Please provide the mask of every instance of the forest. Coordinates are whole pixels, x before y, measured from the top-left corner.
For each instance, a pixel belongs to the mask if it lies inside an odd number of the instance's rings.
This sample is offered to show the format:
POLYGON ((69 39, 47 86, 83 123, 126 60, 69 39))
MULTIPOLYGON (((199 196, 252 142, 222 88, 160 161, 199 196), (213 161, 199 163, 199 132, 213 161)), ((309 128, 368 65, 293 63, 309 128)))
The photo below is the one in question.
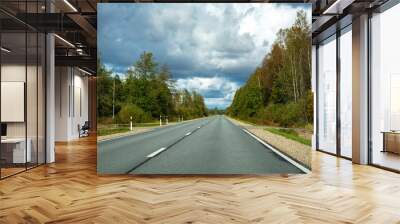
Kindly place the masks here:
POLYGON ((256 68, 250 76, 246 83, 236 91, 232 104, 227 109, 227 114, 233 117, 252 122, 261 124, 282 126, 285 127, 303 127, 312 124, 313 120, 313 95, 311 91, 311 35, 310 26, 307 21, 306 12, 301 9, 297 14, 295 22, 290 28, 282 29, 277 33, 277 37, 271 47, 270 51, 263 59, 261 65, 256 68))
POLYGON ((138 123, 153 122, 159 120, 161 115, 164 118, 168 116, 169 121, 185 120, 200 117, 207 116, 207 109, 204 102, 204 99, 199 93, 185 89, 177 89, 174 84, 171 73, 167 65, 159 65, 155 60, 151 52, 143 52, 140 57, 126 73, 123 78, 115 75, 102 64, 100 60, 98 61, 97 76, 97 84, 98 122, 102 124, 109 123, 129 123, 131 116, 134 123, 138 123), (113 102, 114 104, 114 112, 113 111, 113 102))

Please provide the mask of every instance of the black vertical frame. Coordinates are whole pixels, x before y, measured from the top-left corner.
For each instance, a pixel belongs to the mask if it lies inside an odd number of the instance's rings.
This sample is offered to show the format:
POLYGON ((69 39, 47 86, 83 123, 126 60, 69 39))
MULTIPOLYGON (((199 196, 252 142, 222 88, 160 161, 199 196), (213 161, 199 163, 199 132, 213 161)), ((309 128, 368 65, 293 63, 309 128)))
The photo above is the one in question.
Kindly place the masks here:
MULTIPOLYGON (((24 112, 25 132, 25 170, 29 169, 28 168, 27 162, 28 157, 27 152, 28 145, 27 136, 28 132, 27 109, 27 94, 28 68, 28 25, 29 24, 25 23, 25 74, 24 101, 24 112)), ((25 2, 25 21, 27 21, 27 4, 27 0, 25 2)))
MULTIPOLYGON (((0 49, 0 125, 2 124, 1 119, 1 92, 2 72, 2 53, 0 49)), ((2 178, 2 144, 0 144, 0 181, 2 178)), ((2 47, 2 24, 0 21, 0 47, 2 47)), ((1 137, 1 133, 0 135, 1 137)))
POLYGON ((336 34, 336 154, 341 157, 341 110, 340 105, 341 101, 340 97, 341 93, 340 91, 341 79, 341 65, 340 60, 341 62, 340 53, 340 41, 341 33, 340 29, 337 29, 336 34))
POLYGON ((315 127, 316 132, 315 141, 315 146, 318 151, 319 147, 319 62, 318 64, 319 58, 319 44, 317 44, 315 48, 315 86, 316 84, 315 89, 316 93, 315 94, 316 99, 315 102, 315 111, 316 115, 315 117, 315 121, 316 129, 315 127))
MULTIPOLYGON (((36 166, 40 165, 39 164, 39 32, 36 32, 36 105, 37 103, 36 110, 36 166)), ((36 13, 39 13, 39 4, 38 0, 36 2, 36 13)))
POLYGON ((367 155, 368 164, 373 164, 372 132, 372 96, 371 98, 372 90, 372 85, 371 81, 372 77, 372 67, 371 63, 372 51, 372 31, 371 27, 372 13, 371 11, 368 12, 367 29, 367 45, 368 49, 367 58, 367 63, 368 67, 367 72, 367 81, 368 85, 367 90, 367 117, 368 121, 367 128, 367 132, 368 138, 367 136, 368 146, 368 157, 367 155))
MULTIPOLYGON (((48 126, 47 119, 47 80, 48 76, 47 69, 47 60, 48 62, 47 53, 47 48, 48 40, 47 42, 48 34, 46 31, 44 34, 44 56, 43 54, 44 62, 44 67, 42 70, 42 82, 44 82, 44 129, 44 137, 43 135, 44 141, 44 164, 48 163, 47 162, 47 144, 48 146, 47 139, 47 124, 48 126), (43 76, 44 74, 44 78, 43 76)), ((48 13, 48 4, 49 4, 48 0, 46 0, 44 1, 45 7, 45 13, 48 13)))

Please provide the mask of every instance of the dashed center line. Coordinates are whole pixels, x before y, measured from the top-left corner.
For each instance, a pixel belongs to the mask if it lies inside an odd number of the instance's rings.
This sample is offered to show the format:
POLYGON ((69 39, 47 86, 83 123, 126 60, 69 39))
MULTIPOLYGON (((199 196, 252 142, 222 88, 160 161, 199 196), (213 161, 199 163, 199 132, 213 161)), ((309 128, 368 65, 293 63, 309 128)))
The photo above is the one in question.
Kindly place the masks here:
MULTIPOLYGON (((168 148, 169 147, 163 147, 154 152, 146 156, 147 158, 151 158, 154 157, 158 154, 162 152, 168 148)), ((184 135, 187 136, 188 136, 192 134, 192 132, 189 132, 184 135)), ((202 126, 198 126, 197 129, 200 129, 201 127, 202 126)))
POLYGON ((202 127, 208 124, 210 122, 206 122, 208 123, 199 126, 194 130, 185 134, 185 135, 173 143, 165 147, 163 147, 146 156, 146 159, 131 169, 127 172, 126 173, 128 174, 132 172, 134 170, 141 166, 145 163, 152 159, 156 156, 163 152, 164 151, 170 148, 174 145, 176 144, 185 138, 198 130, 202 127))
POLYGON ((168 148, 165 147, 163 147, 154 152, 148 155, 147 154, 147 158, 151 158, 155 156, 160 153, 166 149, 168 148))

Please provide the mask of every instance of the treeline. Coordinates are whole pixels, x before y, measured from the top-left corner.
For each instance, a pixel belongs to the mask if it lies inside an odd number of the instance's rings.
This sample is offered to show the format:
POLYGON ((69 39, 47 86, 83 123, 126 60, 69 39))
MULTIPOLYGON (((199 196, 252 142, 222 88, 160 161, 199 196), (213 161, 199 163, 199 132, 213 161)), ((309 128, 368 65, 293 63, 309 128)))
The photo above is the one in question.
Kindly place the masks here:
POLYGON ((222 115, 226 113, 226 110, 224 109, 219 109, 215 107, 214 109, 208 109, 208 114, 211 115, 222 115))
POLYGON ((313 122, 313 96, 311 90, 311 37, 310 26, 307 21, 305 10, 300 10, 292 27, 286 29, 282 29, 277 33, 277 38, 271 47, 271 51, 265 56, 260 66, 256 68, 249 78, 245 85, 240 88, 235 94, 232 104, 228 107, 227 112, 231 116, 250 121, 260 123, 284 126, 303 126, 313 122))
POLYGON ((106 69, 102 63, 98 60, 97 88, 98 112, 99 122, 104 123, 117 122, 126 123, 130 121, 131 116, 134 123, 150 122, 159 119, 160 116, 167 116, 170 121, 181 119, 190 119, 205 116, 207 116, 207 109, 204 102, 204 98, 199 94, 193 91, 191 92, 185 89, 181 90, 176 88, 170 72, 167 65, 159 66, 150 52, 144 52, 140 57, 126 73, 123 79, 117 75, 113 76, 112 71, 106 69), (113 99, 115 103, 114 110, 115 120, 111 120, 113 113, 113 99))

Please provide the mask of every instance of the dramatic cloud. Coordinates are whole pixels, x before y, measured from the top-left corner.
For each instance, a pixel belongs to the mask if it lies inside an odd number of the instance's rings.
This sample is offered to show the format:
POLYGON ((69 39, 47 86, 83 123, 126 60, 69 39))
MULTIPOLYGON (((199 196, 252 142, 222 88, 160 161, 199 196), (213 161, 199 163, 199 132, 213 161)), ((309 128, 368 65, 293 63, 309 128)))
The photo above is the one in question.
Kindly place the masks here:
MULTIPOLYGON (((195 80, 202 78, 203 84, 209 81, 225 80, 236 88, 244 83, 269 50, 276 37, 276 33, 281 29, 292 25, 299 9, 310 10, 310 6, 306 4, 150 4, 99 4, 98 21, 98 41, 99 53, 103 62, 116 73, 123 74, 133 63, 143 51, 151 51, 160 64, 168 64, 175 79, 180 83, 182 88, 195 88, 191 83, 195 80)), ((231 96, 223 95, 233 93, 223 89, 217 89, 209 87, 213 90, 203 92, 208 106, 223 105, 218 107, 229 105, 231 96)))

